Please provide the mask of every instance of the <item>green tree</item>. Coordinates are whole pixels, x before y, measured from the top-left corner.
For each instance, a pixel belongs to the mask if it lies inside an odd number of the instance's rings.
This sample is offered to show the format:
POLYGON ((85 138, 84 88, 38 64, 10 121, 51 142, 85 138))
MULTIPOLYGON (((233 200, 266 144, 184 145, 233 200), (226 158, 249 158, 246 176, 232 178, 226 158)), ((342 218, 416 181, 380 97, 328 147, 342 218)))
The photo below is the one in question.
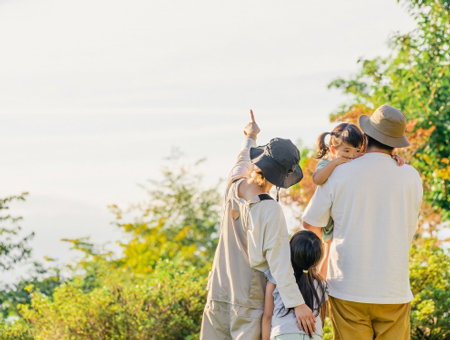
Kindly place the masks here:
POLYGON ((22 217, 14 217, 9 214, 10 203, 16 201, 25 201, 25 198, 28 193, 24 193, 18 196, 11 196, 4 199, 0 200, 0 211, 5 213, 0 216, 0 220, 2 224, 0 231, 1 238, 0 243, 0 268, 4 271, 8 271, 20 265, 32 265, 28 270, 27 277, 15 283, 2 283, 0 290, 0 312, 3 319, 13 316, 18 317, 18 306, 21 304, 31 304, 31 294, 25 289, 30 285, 34 285, 35 289, 48 296, 52 295, 55 288, 62 283, 60 272, 57 268, 47 268, 38 262, 26 263, 31 255, 32 250, 29 245, 29 241, 33 238, 34 233, 31 233, 26 236, 21 236, 21 228, 18 224, 22 217))
POLYGON ((186 266, 195 265, 202 271, 206 271, 212 259, 217 242, 220 206, 219 208, 220 196, 216 187, 210 188, 204 188, 202 177, 197 171, 197 166, 204 161, 200 161, 191 166, 177 165, 175 159, 171 158, 171 164, 162 169, 163 179, 159 181, 149 180, 149 186, 144 186, 148 195, 148 201, 132 205, 130 212, 137 216, 133 222, 122 223, 124 216, 124 211, 114 204, 110 208, 115 215, 118 221, 117 225, 124 231, 128 238, 128 242, 122 242, 123 254, 115 263, 121 268, 132 268, 133 271, 142 273, 151 272, 158 261, 167 259, 186 266))
POLYGON ((150 187, 146 187, 148 194, 148 201, 133 206, 125 212, 115 205, 110 207, 119 222, 118 226, 124 231, 123 253, 118 256, 91 243, 88 238, 62 240, 72 244, 72 249, 83 252, 83 256, 71 269, 74 277, 55 287, 51 295, 47 295, 36 284, 25 287, 32 294, 31 303, 27 302, 20 306, 22 319, 13 326, 3 328, 6 335, 21 331, 24 339, 31 334, 38 340, 54 336, 60 339, 160 339, 198 339, 201 317, 206 300, 207 273, 216 244, 220 196, 216 188, 205 188, 196 168, 200 163, 189 166, 172 164, 162 169, 162 181, 150 181, 150 187), (132 223, 120 223, 128 217, 127 213, 137 216, 132 223))
POLYGON ((3 319, 13 316, 16 317, 19 315, 19 305, 27 304, 31 304, 31 296, 27 288, 31 285, 38 291, 42 293, 43 295, 51 297, 55 288, 61 284, 64 281, 60 274, 59 268, 44 268, 39 262, 34 262, 26 278, 22 278, 19 282, 15 283, 4 284, 0 292, 0 309, 3 319))
POLYGON ((14 201, 25 201, 25 198, 28 193, 22 193, 21 195, 15 196, 10 196, 0 200, 0 270, 5 271, 12 269, 17 264, 29 258, 31 253, 31 249, 27 244, 34 235, 34 232, 26 236, 20 236, 21 228, 18 223, 23 217, 14 217, 9 214, 10 203, 14 201))

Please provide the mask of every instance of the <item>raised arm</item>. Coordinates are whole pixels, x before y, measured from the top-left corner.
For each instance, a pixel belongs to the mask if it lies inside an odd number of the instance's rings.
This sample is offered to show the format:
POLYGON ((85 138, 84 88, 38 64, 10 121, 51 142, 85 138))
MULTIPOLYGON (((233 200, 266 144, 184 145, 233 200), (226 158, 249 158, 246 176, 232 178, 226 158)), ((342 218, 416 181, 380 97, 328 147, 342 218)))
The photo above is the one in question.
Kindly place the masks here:
POLYGON ((256 142, 257 134, 261 131, 256 123, 251 109, 250 111, 251 122, 247 124, 244 130, 245 139, 243 144, 242 149, 238 156, 237 162, 232 169, 229 175, 227 185, 228 186, 237 179, 246 178, 248 177, 248 173, 251 168, 251 164, 249 152, 251 147, 256 147, 256 142))

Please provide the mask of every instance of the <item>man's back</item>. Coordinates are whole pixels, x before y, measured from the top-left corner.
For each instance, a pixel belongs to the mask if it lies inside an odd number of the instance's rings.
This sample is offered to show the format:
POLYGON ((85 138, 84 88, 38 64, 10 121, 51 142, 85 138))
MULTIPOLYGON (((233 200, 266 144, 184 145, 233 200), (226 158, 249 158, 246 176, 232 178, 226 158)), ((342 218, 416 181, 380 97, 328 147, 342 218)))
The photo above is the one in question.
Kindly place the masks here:
MULTIPOLYGON (((367 154, 349 163, 337 167, 326 183, 318 189, 313 200, 319 200, 326 209, 328 199, 335 227, 330 255, 329 271, 327 279, 330 290, 330 295, 340 299, 366 303, 389 304, 408 302, 413 298, 409 287, 409 249, 417 226, 422 197, 422 187, 420 178, 416 170, 408 165, 398 167, 396 163, 389 155, 377 152, 367 154)), ((306 222, 312 225, 323 226, 327 218, 326 214, 315 209, 309 212, 305 211, 306 222)))

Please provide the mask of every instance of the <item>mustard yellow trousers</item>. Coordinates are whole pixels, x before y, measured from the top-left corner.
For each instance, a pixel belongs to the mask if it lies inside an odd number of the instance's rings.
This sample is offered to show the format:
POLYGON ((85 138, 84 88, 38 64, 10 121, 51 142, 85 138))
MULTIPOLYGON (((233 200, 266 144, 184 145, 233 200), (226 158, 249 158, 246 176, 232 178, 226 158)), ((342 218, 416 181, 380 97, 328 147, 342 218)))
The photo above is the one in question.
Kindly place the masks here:
POLYGON ((410 303, 402 304, 380 304, 360 303, 342 300, 333 297, 329 297, 330 311, 330 318, 332 323, 334 336, 335 340, 410 340, 410 317, 411 307, 410 303))

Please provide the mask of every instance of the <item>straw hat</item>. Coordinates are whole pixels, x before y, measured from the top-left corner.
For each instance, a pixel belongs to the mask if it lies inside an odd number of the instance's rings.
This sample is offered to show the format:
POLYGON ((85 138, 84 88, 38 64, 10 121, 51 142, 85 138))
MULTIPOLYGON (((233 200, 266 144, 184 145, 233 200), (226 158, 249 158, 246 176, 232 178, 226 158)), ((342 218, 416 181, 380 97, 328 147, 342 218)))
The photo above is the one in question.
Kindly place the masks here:
POLYGON ((405 134, 406 124, 406 119, 403 113, 399 110, 393 107, 386 105, 382 105, 371 116, 363 115, 359 117, 359 124, 364 133, 381 143, 394 148, 401 148, 409 146, 410 144, 407 139, 405 134))

